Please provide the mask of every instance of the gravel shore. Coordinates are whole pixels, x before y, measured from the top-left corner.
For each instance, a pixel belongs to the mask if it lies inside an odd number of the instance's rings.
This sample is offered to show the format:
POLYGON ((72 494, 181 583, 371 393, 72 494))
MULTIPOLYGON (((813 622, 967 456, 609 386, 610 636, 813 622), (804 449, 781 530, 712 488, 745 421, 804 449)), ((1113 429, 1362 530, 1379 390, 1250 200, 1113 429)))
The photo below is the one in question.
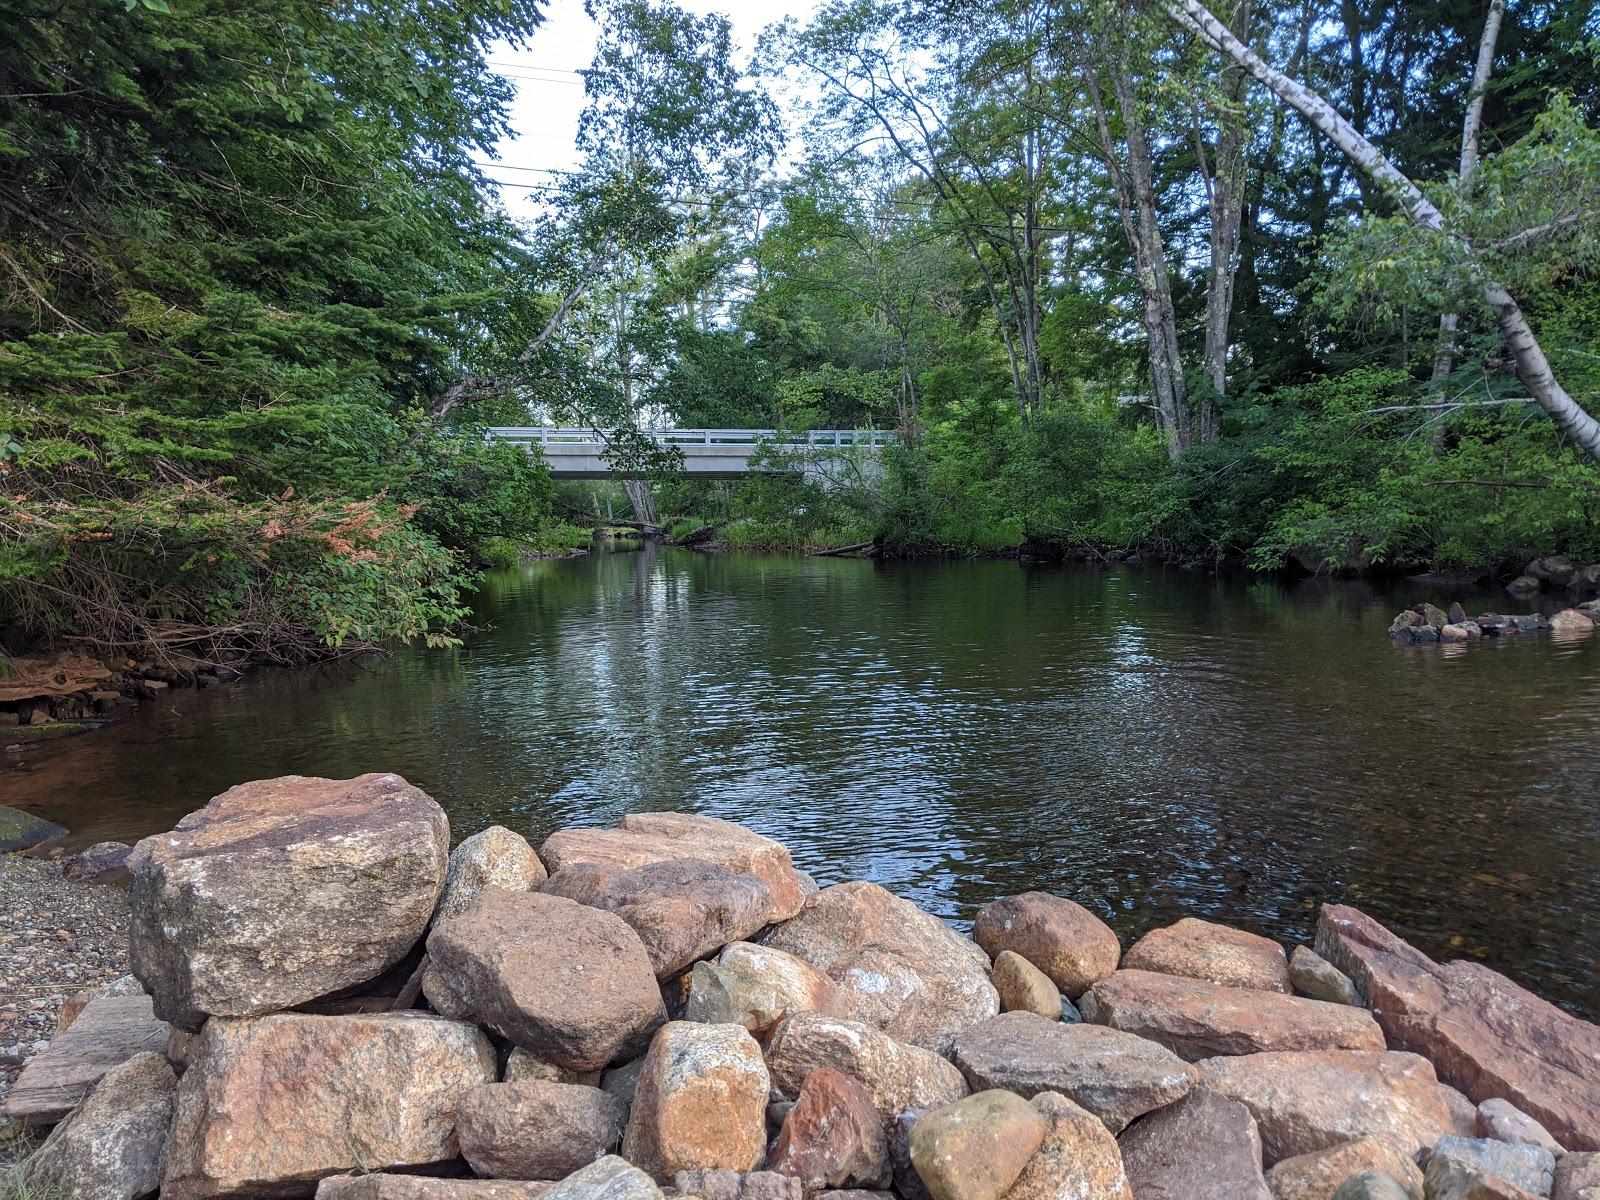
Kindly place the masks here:
MULTIPOLYGON (((25 1063, 50 1043, 66 996, 112 981, 128 972, 127 949, 128 899, 124 888, 66 882, 59 863, 0 853, 0 1100, 4 1099, 25 1063)), ((3 1164, 8 1122, 0 1117, 0 1160, 3 1164)))

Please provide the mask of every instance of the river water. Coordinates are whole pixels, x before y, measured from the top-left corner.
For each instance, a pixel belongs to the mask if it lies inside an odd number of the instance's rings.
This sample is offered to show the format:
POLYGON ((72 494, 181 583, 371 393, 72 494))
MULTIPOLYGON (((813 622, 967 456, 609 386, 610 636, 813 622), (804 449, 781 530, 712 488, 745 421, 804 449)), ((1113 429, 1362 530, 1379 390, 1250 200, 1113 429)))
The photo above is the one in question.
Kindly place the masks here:
MULTIPOLYGON (((1321 580, 1295 586, 1140 568, 1025 568, 1014 562, 891 564, 812 558, 708 556, 652 548, 530 566, 491 577, 478 601, 482 628, 457 652, 410 652, 307 672, 268 672, 228 687, 174 693, 115 726, 5 763, 0 794, 72 828, 76 844, 155 833, 235 782, 272 775, 399 771, 447 807, 457 839, 496 821, 538 840, 563 824, 610 822, 631 809, 684 809, 735 819, 782 840, 821 882, 869 878, 960 923, 993 897, 1036 887, 1072 897, 1108 918, 1125 940, 1187 914, 1227 921, 1290 941, 1307 938, 1321 901, 1355 903, 1438 957, 1476 957, 1586 1017, 1600 1014, 1600 637, 1563 643, 1547 635, 1455 647, 1393 647, 1383 633, 1395 608, 1428 593, 1321 580)), ((1468 609, 1529 607, 1485 593, 1468 609)))

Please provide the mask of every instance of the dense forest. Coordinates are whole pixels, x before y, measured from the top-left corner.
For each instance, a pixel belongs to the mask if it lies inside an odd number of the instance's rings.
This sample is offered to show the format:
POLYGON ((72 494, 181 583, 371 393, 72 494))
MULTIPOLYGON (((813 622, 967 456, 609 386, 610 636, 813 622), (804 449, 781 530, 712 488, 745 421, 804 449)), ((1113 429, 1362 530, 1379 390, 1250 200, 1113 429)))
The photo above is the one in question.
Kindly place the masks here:
POLYGON ((1503 572, 1538 553, 1600 554, 1600 8, 1576 0, 1236 1, 1232 7, 1017 0, 838 0, 767 31, 752 56, 737 53, 727 20, 644 0, 588 0, 600 29, 573 171, 485 166, 505 128, 511 84, 488 67, 491 47, 538 40, 542 0, 370 4, 193 0, 0 0, 9 45, 0 66, 0 614, 10 647, 55 638, 107 653, 294 658, 389 639, 449 640, 479 567, 572 544, 584 515, 626 502, 642 520, 713 526, 731 547, 796 549, 872 540, 891 553, 1149 554, 1215 568, 1503 572), (882 469, 824 490, 783 469, 739 484, 690 483, 639 429, 662 425, 897 430, 882 469), (560 485, 517 449, 484 445, 484 426, 549 421, 602 429, 616 461, 647 474, 614 498, 593 485, 560 485), (531 222, 507 215, 513 191, 535 199, 531 222))

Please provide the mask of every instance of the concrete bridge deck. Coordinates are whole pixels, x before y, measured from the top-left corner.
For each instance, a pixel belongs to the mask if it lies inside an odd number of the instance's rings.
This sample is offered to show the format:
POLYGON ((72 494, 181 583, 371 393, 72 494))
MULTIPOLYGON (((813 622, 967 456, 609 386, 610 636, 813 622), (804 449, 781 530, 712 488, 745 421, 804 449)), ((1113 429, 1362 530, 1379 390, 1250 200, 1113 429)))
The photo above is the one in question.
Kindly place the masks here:
MULTIPOLYGON (((682 454, 684 476, 706 479, 734 479, 752 473, 751 461, 763 450, 776 450, 802 457, 801 470, 808 476, 832 476, 830 466, 859 449, 875 461, 877 449, 896 440, 892 433, 869 430, 815 430, 804 433, 766 429, 665 429, 642 431, 662 445, 676 447, 682 454)), ((551 427, 494 427, 486 431, 487 438, 541 451, 555 479, 600 479, 624 476, 630 472, 616 470, 605 458, 606 442, 595 430, 551 427)))

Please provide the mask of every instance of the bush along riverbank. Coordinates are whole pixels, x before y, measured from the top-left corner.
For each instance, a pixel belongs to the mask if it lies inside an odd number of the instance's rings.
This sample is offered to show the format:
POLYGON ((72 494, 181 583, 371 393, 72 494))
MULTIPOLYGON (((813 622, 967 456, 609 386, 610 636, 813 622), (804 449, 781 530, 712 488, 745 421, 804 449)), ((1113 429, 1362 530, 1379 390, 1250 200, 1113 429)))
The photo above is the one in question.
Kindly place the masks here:
POLYGON ((1148 1197, 1529 1198, 1589 1199, 1600 1178, 1600 1031, 1475 963, 1437 964, 1352 907, 1324 906, 1312 949, 1189 918, 1123 947, 1110 927, 1070 898, 1038 892, 1000 898, 976 913, 972 939, 870 882, 816 887, 779 844, 728 822, 676 813, 634 813, 613 829, 565 829, 535 850, 514 832, 493 826, 449 850, 449 823, 437 803, 396 775, 340 781, 292 777, 241 784, 132 854, 128 956, 141 991, 96 996, 24 1070, 6 1100, 7 1115, 48 1136, 11 1174, 18 1195, 112 1198, 318 1197, 322 1200, 658 1200, 667 1195, 720 1200, 1131 1200, 1148 1197))

